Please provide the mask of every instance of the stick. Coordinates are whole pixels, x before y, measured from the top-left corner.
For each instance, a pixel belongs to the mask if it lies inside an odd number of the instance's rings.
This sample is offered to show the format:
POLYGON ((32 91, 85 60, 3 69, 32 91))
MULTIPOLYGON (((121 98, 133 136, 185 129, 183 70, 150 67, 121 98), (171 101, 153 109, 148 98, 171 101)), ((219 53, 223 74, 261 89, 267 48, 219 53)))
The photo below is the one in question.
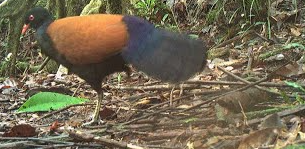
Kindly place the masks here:
POLYGON ((49 61, 50 59, 50 57, 47 57, 40 66, 36 72, 38 72, 42 70, 46 65, 49 61))

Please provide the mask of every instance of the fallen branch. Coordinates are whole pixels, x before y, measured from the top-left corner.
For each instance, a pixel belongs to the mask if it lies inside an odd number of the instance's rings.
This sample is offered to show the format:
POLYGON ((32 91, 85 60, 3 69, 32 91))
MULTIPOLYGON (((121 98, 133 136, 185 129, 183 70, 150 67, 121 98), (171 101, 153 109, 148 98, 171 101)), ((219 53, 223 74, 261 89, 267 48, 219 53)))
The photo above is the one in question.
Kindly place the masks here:
MULTIPOLYGON (((126 90, 132 90, 130 91, 137 90, 142 90, 140 91, 147 90, 160 90, 162 91, 167 90, 171 90, 177 85, 168 84, 166 85, 159 85, 143 86, 119 86, 109 85, 109 88, 113 89, 126 90)), ((187 90, 194 89, 202 88, 202 86, 198 84, 197 85, 195 84, 182 84, 182 88, 187 90)))
POLYGON ((97 142, 107 146, 111 148, 120 148, 127 149, 125 148, 132 149, 143 149, 142 147, 126 143, 127 142, 121 142, 110 139, 103 138, 101 137, 97 137, 91 134, 84 133, 79 131, 75 131, 74 129, 65 129, 66 132, 68 132, 69 136, 77 140, 79 140, 87 142, 97 142))
POLYGON ((61 140, 64 138, 68 138, 68 135, 62 135, 60 136, 45 138, 36 138, 30 137, 26 138, 20 137, 0 137, 0 140, 10 140, 10 141, 14 140, 17 142, 4 143, 0 144, 0 148, 16 148, 33 147, 37 147, 37 146, 41 147, 45 147, 49 146, 48 144, 52 144, 53 149, 55 146, 58 147, 69 147, 73 146, 88 147, 104 147, 98 144, 84 144, 72 142, 62 141, 55 140, 55 139, 59 139, 61 140), (49 143, 47 144, 45 145, 45 143, 49 143), (44 144, 44 145, 40 145, 40 144, 44 144), (17 140, 19 141, 16 141, 17 140))
MULTIPOLYGON (((190 90, 191 89, 206 88, 206 85, 235 85, 239 86, 248 84, 244 82, 239 82, 221 81, 206 81, 194 80, 190 80, 181 84, 182 89, 186 89, 190 90)), ((170 90, 172 89, 174 85, 164 84, 160 84, 162 85, 151 85, 149 86, 145 85, 138 86, 140 85, 134 86, 116 86, 112 85, 108 87, 112 89, 129 90, 159 90, 163 91, 170 90)), ((261 85, 259 86, 272 87, 292 87, 284 83, 265 82, 263 82, 259 84, 261 85)), ((305 85, 303 85, 301 86, 305 88, 305 85)))
MULTIPOLYGON (((304 111, 305 110, 305 106, 303 105, 299 106, 295 106, 297 107, 287 109, 283 111, 277 112, 280 117, 284 117, 290 115, 292 115, 298 112, 304 111)), ((253 119, 248 121, 248 124, 251 125, 259 123, 263 121, 267 116, 263 117, 265 118, 259 118, 253 119)), ((272 114, 275 113, 271 111, 270 113, 272 114)), ((255 115, 253 114, 257 115, 257 113, 252 114, 255 115)), ((266 115, 266 113, 263 114, 266 115)))

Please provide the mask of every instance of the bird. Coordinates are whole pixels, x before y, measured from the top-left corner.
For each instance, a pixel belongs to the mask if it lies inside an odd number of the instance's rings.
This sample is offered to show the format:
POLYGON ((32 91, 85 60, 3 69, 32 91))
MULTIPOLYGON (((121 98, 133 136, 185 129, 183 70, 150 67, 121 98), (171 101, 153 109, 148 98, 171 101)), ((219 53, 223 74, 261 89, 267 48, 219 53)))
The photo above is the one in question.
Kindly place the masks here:
POLYGON ((20 34, 24 35, 29 28, 35 29, 35 37, 42 52, 52 59, 68 68, 70 72, 74 73, 87 82, 98 94, 98 100, 91 120, 84 125, 92 125, 99 122, 99 113, 103 96, 102 82, 105 77, 116 72, 130 72, 128 64, 151 77, 168 83, 177 84, 187 80, 203 70, 206 64, 207 54, 207 48, 202 40, 192 38, 184 33, 174 32, 159 28, 156 28, 153 24, 146 20, 136 16, 115 14, 96 14, 84 16, 75 16, 63 18, 55 20, 50 12, 46 9, 42 7, 35 7, 26 12, 24 18, 24 25, 20 34))

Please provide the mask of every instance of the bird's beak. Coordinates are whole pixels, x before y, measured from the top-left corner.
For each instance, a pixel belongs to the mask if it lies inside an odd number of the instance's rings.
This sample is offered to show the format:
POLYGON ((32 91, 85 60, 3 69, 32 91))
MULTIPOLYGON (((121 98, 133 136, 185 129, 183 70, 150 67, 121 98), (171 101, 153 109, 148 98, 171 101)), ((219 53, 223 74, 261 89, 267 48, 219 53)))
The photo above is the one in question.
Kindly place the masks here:
POLYGON ((25 33, 28 29, 30 25, 28 24, 24 24, 24 26, 23 26, 21 34, 24 35, 25 33))

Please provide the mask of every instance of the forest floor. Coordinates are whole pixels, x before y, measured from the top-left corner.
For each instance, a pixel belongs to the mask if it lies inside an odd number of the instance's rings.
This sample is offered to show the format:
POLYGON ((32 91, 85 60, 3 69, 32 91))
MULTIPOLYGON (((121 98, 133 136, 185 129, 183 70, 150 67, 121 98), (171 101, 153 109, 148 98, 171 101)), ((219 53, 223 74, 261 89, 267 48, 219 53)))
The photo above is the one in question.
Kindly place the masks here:
MULTIPOLYGON (((305 125, 304 120, 305 104, 305 77, 304 54, 305 22, 303 18, 295 22, 297 12, 285 14, 278 22, 278 28, 272 30, 272 38, 268 39, 266 28, 260 27, 248 30, 241 34, 234 35, 220 43, 215 42, 215 34, 222 32, 221 27, 210 27, 207 32, 195 31, 195 33, 201 33, 199 37, 206 41, 210 57, 205 70, 190 80, 175 86, 150 78, 141 72, 133 71, 129 78, 124 73, 114 74, 106 78, 103 84, 105 99, 103 103, 103 109, 100 113, 103 123, 95 126, 80 127, 83 123, 90 120, 90 116, 94 109, 97 95, 83 80, 72 74, 56 78, 54 74, 42 72, 38 73, 25 73, 16 78, 9 78, 1 84, 0 105, 0 148, 151 148, 174 149, 185 148, 192 149, 197 148, 238 149, 253 148, 297 148, 305 143, 305 125), (39 91, 57 92, 68 95, 90 99, 87 103, 74 105, 67 108, 45 112, 23 113, 15 113, 17 109, 31 96, 39 91)), ((32 49, 33 38, 23 43, 23 48, 32 49)), ((38 55, 34 55, 30 63, 36 63, 41 60, 38 55)))

